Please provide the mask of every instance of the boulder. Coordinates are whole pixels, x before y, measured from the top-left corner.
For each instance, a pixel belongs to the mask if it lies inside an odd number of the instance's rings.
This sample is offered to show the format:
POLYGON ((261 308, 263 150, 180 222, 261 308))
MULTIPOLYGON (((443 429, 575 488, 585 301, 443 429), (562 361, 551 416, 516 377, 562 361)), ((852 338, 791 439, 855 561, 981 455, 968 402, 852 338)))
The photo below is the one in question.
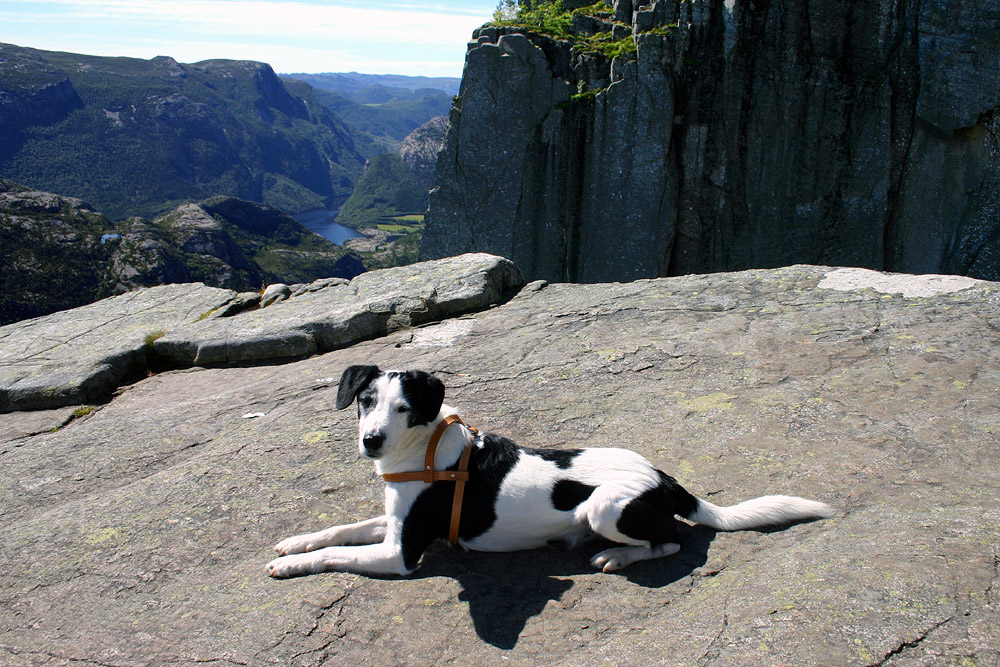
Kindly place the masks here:
POLYGON ((195 321, 200 315, 226 304, 236 295, 232 291, 209 287, 198 282, 142 289, 69 310, 0 327, 0 411, 40 409, 97 401, 105 397, 131 374, 146 368, 153 341, 171 328, 195 321))
MULTIPOLYGON (((1000 359, 995 342, 1000 322, 1000 285, 966 279, 891 276, 864 270, 794 267, 597 285, 532 283, 500 307, 378 337, 292 363, 172 370, 140 380, 92 413, 68 421, 65 410, 0 415, 0 661, 15 667, 42 664, 241 664, 245 665, 412 664, 414 656, 440 663, 505 664, 850 665, 996 664, 1000 658, 1000 617, 997 598, 1000 473, 1000 359), (766 493, 790 493, 825 501, 838 509, 835 518, 780 529, 726 533, 685 525, 681 553, 605 575, 590 568, 588 560, 603 544, 492 555, 435 545, 412 577, 379 579, 341 572, 277 581, 263 572, 276 542, 291 535, 381 514, 384 487, 357 453, 356 413, 334 410, 337 378, 352 363, 431 370, 447 384, 447 399, 467 422, 532 447, 626 446, 643 453, 697 495, 723 506, 766 493)), ((300 295, 261 311, 289 307, 300 295)))
POLYGON ((204 365, 237 362, 241 363, 302 356, 339 348, 398 329, 486 308, 501 301, 519 288, 523 282, 517 269, 509 260, 485 254, 471 254, 431 262, 364 273, 349 282, 324 280, 314 284, 315 289, 299 289, 293 295, 287 286, 273 286, 275 294, 290 294, 286 299, 268 302, 269 294, 265 292, 260 309, 244 311, 233 317, 212 317, 166 334, 154 343, 155 353, 181 365, 204 365))
POLYGON ((154 367, 282 360, 335 349, 394 330, 488 308, 513 294, 523 283, 515 265, 502 258, 479 254, 365 273, 351 281, 326 277, 294 290, 286 285, 272 285, 261 295, 214 288, 199 283, 171 285, 139 290, 75 309, 0 327, 0 411, 36 409, 101 401, 127 377, 154 367))
POLYGON ((259 303, 262 308, 289 298, 292 294, 292 290, 288 285, 278 283, 267 286, 261 293, 259 303))

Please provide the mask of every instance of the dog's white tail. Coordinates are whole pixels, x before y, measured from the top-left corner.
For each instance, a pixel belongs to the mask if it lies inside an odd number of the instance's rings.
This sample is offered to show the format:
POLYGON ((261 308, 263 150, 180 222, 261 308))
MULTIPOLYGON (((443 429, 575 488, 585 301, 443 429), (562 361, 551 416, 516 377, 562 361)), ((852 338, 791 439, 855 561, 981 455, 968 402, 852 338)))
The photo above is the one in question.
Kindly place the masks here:
POLYGON ((834 514, 834 509, 823 503, 798 497, 779 495, 769 495, 745 501, 729 507, 720 507, 702 499, 697 498, 697 507, 687 518, 699 524, 725 531, 742 530, 782 524, 811 519, 828 518, 834 514))

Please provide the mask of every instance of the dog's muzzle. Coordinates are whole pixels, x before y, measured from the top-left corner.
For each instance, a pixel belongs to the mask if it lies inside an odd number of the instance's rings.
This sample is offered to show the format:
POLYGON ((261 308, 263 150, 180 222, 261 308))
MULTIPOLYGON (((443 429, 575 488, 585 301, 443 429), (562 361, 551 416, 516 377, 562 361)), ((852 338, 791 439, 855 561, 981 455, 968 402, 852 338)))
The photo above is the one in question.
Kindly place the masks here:
POLYGON ((384 434, 380 433, 371 433, 365 435, 362 440, 362 442, 366 456, 374 458, 382 447, 385 440, 384 434))

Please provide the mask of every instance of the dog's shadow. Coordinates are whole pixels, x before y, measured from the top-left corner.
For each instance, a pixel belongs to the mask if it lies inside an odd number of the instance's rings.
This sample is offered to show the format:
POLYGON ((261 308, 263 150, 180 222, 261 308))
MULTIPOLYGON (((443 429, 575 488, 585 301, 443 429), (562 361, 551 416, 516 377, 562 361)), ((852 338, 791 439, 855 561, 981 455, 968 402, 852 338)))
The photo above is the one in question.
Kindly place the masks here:
MULTIPOLYGON (((597 572, 588 562, 594 554, 613 544, 596 539, 572 549, 546 549, 507 553, 468 552, 442 544, 433 546, 425 555, 424 562, 415 576, 419 578, 445 576, 455 578, 463 586, 458 599, 467 602, 476 633, 484 641, 501 649, 512 649, 517 643, 529 619, 540 614, 550 601, 559 602, 573 586, 573 581, 566 577, 597 572)), ((680 552, 672 556, 633 564, 618 572, 602 576, 623 578, 634 584, 649 588, 661 588, 689 576, 706 563, 708 548, 717 531, 700 526, 681 525, 680 530, 683 547, 680 552)))

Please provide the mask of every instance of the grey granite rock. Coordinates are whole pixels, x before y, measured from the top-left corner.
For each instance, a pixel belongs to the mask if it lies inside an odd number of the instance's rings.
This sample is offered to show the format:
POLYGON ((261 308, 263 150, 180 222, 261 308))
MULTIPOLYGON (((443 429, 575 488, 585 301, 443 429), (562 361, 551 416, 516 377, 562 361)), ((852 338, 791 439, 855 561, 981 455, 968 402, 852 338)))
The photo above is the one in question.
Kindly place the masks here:
POLYGON ((263 308, 286 299, 292 295, 292 289, 287 285, 278 283, 267 286, 262 293, 259 302, 260 307, 263 308))
POLYGON ((170 371, 138 381, 107 405, 56 430, 66 413, 36 413, 0 433, 0 662, 13 666, 78 664, 405 665, 419 659, 458 664, 645 665, 995 665, 1000 658, 1000 602, 997 597, 1000 475, 1000 354, 995 343, 1000 320, 1000 285, 963 279, 888 275, 861 270, 800 267, 601 285, 532 284, 499 308, 393 334, 290 364, 170 371), (355 362, 434 371, 448 386, 447 398, 467 422, 533 447, 626 446, 645 454, 697 495, 725 506, 763 493, 794 493, 828 502, 839 510, 835 518, 773 531, 724 533, 684 526, 681 553, 608 575, 591 570, 587 559, 603 545, 503 554, 474 553, 435 545, 414 577, 381 580, 340 572, 278 582, 264 574, 273 544, 287 536, 382 513, 382 484, 357 454, 356 413, 333 409, 339 373, 355 362))
POLYGON ((325 280, 265 308, 246 311, 231 317, 214 317, 168 333, 153 344, 156 353, 182 365, 204 365, 233 362, 246 362, 302 356, 335 349, 397 329, 486 308, 517 290, 523 283, 517 268, 508 260, 485 254, 472 254, 442 260, 364 273, 350 282, 325 280))
POLYGON ((149 349, 154 339, 175 327, 192 323, 203 314, 226 304, 236 295, 232 291, 209 287, 198 282, 142 289, 69 310, 0 327, 0 411, 50 408, 70 404, 79 404, 100 399, 116 388, 129 373, 145 368, 149 349))
POLYGON ((513 294, 524 283, 511 261, 490 255, 475 254, 433 262, 366 273, 350 281, 328 277, 293 290, 287 285, 273 285, 261 295, 207 287, 199 283, 158 287, 130 293, 68 311, 0 327, 0 412, 45 408, 96 401, 107 396, 128 375, 143 371, 152 363, 181 366, 280 360, 331 350, 401 328, 488 308, 513 294))
POLYGON ((584 52, 583 40, 601 21, 574 20, 575 44, 528 27, 484 27, 469 45, 460 96, 453 108, 433 184, 420 254, 423 260, 473 250, 511 257, 529 280, 596 282, 804 263, 848 265, 916 273, 941 272, 1000 280, 1000 40, 995 3, 974 0, 850 2, 777 0, 763 4, 709 0, 657 0, 649 3, 613 2, 614 18, 633 28, 635 51, 612 59, 584 52))
POLYGON ((421 184, 429 183, 433 173, 436 161, 447 127, 447 116, 435 116, 406 136, 398 149, 399 156, 417 175, 421 184))

